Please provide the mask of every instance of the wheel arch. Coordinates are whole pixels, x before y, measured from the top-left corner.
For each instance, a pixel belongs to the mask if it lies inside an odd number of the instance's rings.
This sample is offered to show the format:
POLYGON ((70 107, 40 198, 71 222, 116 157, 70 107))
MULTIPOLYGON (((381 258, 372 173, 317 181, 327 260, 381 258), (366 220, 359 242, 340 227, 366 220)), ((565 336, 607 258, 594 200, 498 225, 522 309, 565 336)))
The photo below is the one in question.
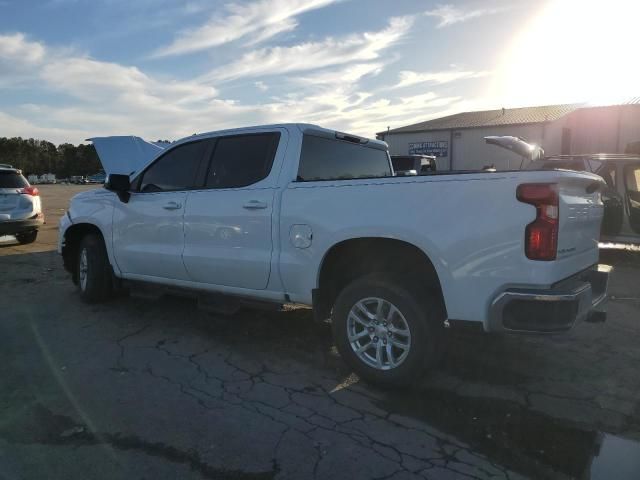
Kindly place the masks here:
POLYGON ((108 254, 110 263, 112 265, 110 249, 108 248, 103 231, 95 224, 87 222, 71 224, 66 230, 63 237, 64 241, 62 248, 62 255, 65 270, 71 273, 73 282, 77 284, 77 254, 82 238, 91 233, 98 235, 105 244, 105 248, 108 254))
POLYGON ((378 237, 358 237, 339 241, 329 248, 323 257, 318 270, 317 287, 313 292, 313 302, 314 316, 318 320, 329 318, 335 300, 340 291, 348 284, 360 276, 372 273, 389 273, 401 275, 419 289, 423 288, 436 294, 442 301, 442 306, 446 314, 446 305, 444 299, 442 280, 433 261, 421 248, 410 242, 394 238, 378 237))

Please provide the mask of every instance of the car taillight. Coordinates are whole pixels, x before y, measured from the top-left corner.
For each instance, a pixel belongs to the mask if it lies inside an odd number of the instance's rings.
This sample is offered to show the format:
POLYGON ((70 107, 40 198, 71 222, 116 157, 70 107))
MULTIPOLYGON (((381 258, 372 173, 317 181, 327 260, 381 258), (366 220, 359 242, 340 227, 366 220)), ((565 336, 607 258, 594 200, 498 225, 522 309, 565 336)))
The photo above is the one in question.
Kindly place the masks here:
POLYGON ((32 196, 39 196, 39 191, 36 187, 30 186, 28 187, 22 188, 19 192, 20 194, 24 194, 32 196))
POLYGON ((528 259, 550 261, 556 258, 557 252, 559 221, 559 201, 557 184, 532 183, 519 185, 516 193, 517 199, 521 202, 533 205, 536 209, 536 219, 527 226, 525 232, 525 253, 528 259))

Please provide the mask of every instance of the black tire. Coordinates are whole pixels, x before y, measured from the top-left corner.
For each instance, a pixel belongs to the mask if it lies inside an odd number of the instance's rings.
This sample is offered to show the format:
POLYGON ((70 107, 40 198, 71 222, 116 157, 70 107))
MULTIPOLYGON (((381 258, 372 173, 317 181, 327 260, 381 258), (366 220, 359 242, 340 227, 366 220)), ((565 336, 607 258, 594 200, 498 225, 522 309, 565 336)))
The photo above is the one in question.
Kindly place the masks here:
MULTIPOLYGON (((427 291, 418 291, 404 285, 402 280, 382 274, 373 274, 358 278, 341 291, 335 302, 332 315, 332 324, 334 340, 339 352, 348 365, 364 380, 381 387, 389 387, 408 386, 421 378, 425 371, 435 366, 440 358, 443 348, 444 311, 440 299, 435 295, 427 291), (382 370, 369 365, 355 353, 348 336, 347 324, 350 311, 359 301, 372 297, 380 298, 392 304, 400 311, 411 333, 410 348, 405 358, 399 365, 387 370, 382 370)), ((389 357, 384 352, 383 357, 389 357)))
POLYGON ((16 234, 15 236, 17 240, 20 244, 29 244, 35 242, 38 233, 37 229, 32 231, 16 234))
POLYGON ((88 303, 96 303, 104 301, 110 298, 113 292, 113 287, 112 274, 105 246, 102 237, 96 234, 88 234, 82 238, 77 254, 76 271, 78 282, 78 287, 81 298, 88 303), (85 277, 82 276, 82 269, 86 267, 85 277), (83 263, 83 254, 86 254, 86 263, 83 263))

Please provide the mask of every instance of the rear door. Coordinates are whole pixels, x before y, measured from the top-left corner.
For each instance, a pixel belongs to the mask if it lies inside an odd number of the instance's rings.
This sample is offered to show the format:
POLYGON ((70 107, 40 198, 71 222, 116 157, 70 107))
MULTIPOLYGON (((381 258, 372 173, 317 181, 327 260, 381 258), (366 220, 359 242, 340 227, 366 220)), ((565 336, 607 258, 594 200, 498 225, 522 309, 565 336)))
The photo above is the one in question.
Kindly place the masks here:
POLYGON ((195 180, 209 144, 205 139, 176 146, 160 157, 135 179, 132 193, 127 204, 116 200, 113 221, 113 242, 115 259, 122 273, 156 278, 187 280, 188 278, 182 259, 182 253, 184 246, 184 215, 187 196, 187 192, 195 186, 195 180))
POLYGON ((215 142, 202 187, 189 193, 185 213, 185 245, 183 255, 184 263, 190 279, 197 282, 249 289, 265 289, 269 281, 273 248, 272 231, 272 221, 277 185, 277 177, 286 145, 286 129, 275 131, 263 131, 220 137, 215 142))

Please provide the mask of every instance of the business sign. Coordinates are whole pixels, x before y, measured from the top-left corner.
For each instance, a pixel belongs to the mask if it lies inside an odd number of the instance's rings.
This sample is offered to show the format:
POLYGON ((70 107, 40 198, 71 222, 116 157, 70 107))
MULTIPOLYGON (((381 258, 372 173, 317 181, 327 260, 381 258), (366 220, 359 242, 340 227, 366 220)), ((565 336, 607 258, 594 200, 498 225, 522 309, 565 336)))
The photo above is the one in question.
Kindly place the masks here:
POLYGON ((408 153, 411 155, 432 155, 438 157, 448 157, 448 141, 429 141, 427 142, 409 143, 409 149, 408 153))

